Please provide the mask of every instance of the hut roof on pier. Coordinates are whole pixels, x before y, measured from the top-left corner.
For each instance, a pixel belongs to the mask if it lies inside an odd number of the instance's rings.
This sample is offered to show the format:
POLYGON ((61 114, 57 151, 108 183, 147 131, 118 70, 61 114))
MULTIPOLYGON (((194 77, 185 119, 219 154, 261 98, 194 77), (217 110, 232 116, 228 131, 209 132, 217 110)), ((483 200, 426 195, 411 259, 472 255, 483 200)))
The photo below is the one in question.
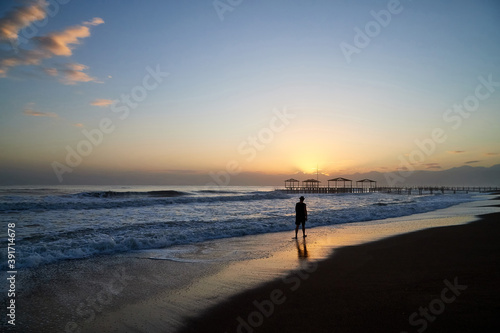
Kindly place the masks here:
POLYGON ((352 181, 352 180, 340 177, 336 178, 328 180, 329 181, 336 181, 334 182, 339 181, 352 181))
POLYGON ((356 182, 365 182, 376 183, 376 181, 368 179, 363 179, 356 182))
POLYGON ((300 181, 293 178, 289 178, 291 179, 285 180, 285 187, 287 188, 291 188, 298 187, 298 186, 300 182, 300 181))
POLYGON ((356 182, 357 186, 361 186, 359 185, 360 183, 363 188, 367 187, 368 188, 378 187, 377 186, 377 182, 373 180, 369 179, 363 179, 356 182), (365 185, 366 184, 368 185, 365 185))
POLYGON ((315 179, 308 179, 306 180, 302 181, 305 183, 320 183, 320 181, 315 179))

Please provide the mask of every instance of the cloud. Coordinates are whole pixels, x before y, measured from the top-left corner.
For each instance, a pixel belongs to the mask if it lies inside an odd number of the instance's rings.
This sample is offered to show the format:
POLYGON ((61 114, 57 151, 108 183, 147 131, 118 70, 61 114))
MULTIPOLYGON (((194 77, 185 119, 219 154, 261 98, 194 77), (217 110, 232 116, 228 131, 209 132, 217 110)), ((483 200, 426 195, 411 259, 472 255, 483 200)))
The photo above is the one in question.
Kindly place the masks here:
POLYGON ((169 170, 166 170, 166 173, 173 174, 193 175, 199 175, 204 173, 197 170, 192 170, 186 169, 188 170, 180 169, 173 169, 169 170))
POLYGON ((485 154, 487 156, 495 156, 499 154, 494 152, 490 152, 485 154))
POLYGON ((72 125, 75 127, 81 128, 85 127, 84 124, 80 123, 76 123, 72 125))
POLYGON ((9 69, 13 67, 25 65, 39 65, 45 57, 44 53, 38 50, 20 50, 18 53, 12 56, 0 56, 0 77, 5 77, 9 69))
POLYGON ((454 151, 448 151, 448 153, 455 154, 459 154, 464 153, 466 152, 461 150, 458 150, 454 151))
POLYGON ((88 66, 76 63, 69 63, 64 65, 64 68, 59 71, 63 74, 60 80, 63 84, 69 85, 73 85, 79 82, 92 82, 101 83, 103 82, 94 77, 88 75, 84 70, 88 69, 88 66))
POLYGON ((55 113, 46 113, 34 110, 34 103, 29 103, 25 109, 24 109, 23 113, 28 116, 43 117, 49 117, 56 118, 59 116, 55 113))
POLYGON ((95 77, 93 77, 83 71, 88 70, 88 66, 82 64, 76 63, 67 63, 54 67, 48 67, 42 68, 42 71, 49 76, 58 77, 60 82, 67 85, 73 85, 79 82, 91 82, 102 83, 102 81, 95 77))
POLYGON ((97 99, 93 101, 90 104, 94 106, 105 107, 106 107, 113 104, 115 101, 107 99, 97 99))
POLYGON ((90 21, 83 22, 84 25, 89 25, 94 26, 99 25, 104 23, 104 20, 102 18, 96 17, 94 18, 90 21))
MULTIPOLYGON (((85 21, 80 25, 73 26, 60 31, 53 32, 43 36, 34 37, 31 39, 35 44, 29 49, 17 49, 10 52, 0 52, 0 77, 6 77, 9 70, 15 67, 22 66, 37 66, 41 64, 43 60, 52 58, 56 56, 62 56, 67 57, 71 56, 74 48, 80 44, 82 39, 90 36, 90 31, 89 26, 96 26, 104 23, 104 19, 96 17, 89 21, 85 21)), ((44 18, 37 11, 47 5, 44 1, 39 1, 29 7, 19 7, 8 13, 5 17, 0 19, 0 38, 9 38, 16 37, 20 29, 39 17, 44 18)), ((78 82, 102 82, 94 78, 83 72, 87 67, 85 65, 70 63, 60 70, 53 68, 41 68, 45 73, 51 76, 57 76, 60 72, 62 75, 61 82, 65 84, 74 84, 78 82)))
POLYGON ((80 39, 85 38, 90 36, 90 29, 86 26, 74 26, 60 32, 51 33, 46 36, 35 37, 32 39, 36 40, 40 48, 48 53, 48 55, 65 56, 72 56, 72 51, 76 45, 80 44, 80 39))
POLYGON ((469 161, 463 162, 466 164, 471 164, 481 162, 478 160, 471 160, 473 161, 469 161))
POLYGON ((438 164, 440 163, 426 163, 422 165, 426 167, 426 169, 439 169, 443 168, 438 164))
POLYGON ((91 21, 83 22, 83 25, 79 25, 71 27, 59 32, 54 32, 44 36, 34 38, 42 49, 54 55, 61 56, 72 56, 72 51, 76 45, 80 44, 80 39, 85 38, 90 36, 90 32, 89 25, 94 26, 105 23, 103 19, 96 17, 91 21))
POLYGON ((0 18, 0 40, 5 40, 12 41, 18 39, 18 35, 20 30, 30 25, 36 21, 42 20, 47 16, 45 9, 49 4, 44 0, 37 0, 28 5, 16 7, 6 13, 4 17, 0 18))
POLYGON ((58 74, 59 73, 57 68, 43 68, 43 71, 48 75, 53 76, 57 76, 58 74))

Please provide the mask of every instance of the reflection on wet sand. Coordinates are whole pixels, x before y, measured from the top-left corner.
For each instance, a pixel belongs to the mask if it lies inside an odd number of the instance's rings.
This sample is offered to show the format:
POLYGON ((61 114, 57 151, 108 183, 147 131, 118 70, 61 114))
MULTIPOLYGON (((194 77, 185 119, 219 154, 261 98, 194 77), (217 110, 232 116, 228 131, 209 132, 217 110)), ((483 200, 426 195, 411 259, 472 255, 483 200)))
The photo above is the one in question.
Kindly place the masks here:
POLYGON ((304 260, 308 258, 309 256, 307 249, 306 243, 306 239, 305 238, 301 241, 300 242, 297 238, 296 241, 296 248, 297 246, 298 256, 299 260, 304 260))

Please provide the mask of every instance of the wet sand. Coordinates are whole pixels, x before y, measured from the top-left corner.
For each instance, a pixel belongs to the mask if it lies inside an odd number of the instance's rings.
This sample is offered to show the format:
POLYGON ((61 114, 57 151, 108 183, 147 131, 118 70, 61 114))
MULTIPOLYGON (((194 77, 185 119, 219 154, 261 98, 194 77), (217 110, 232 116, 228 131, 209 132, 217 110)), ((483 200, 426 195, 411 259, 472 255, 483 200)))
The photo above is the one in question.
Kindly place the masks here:
POLYGON ((360 245, 343 247, 334 251, 332 256, 318 263, 311 262, 283 278, 276 279, 260 287, 239 294, 209 310, 199 317, 190 319, 181 332, 413 332, 475 332, 498 331, 500 325, 497 316, 500 306, 500 241, 500 212, 480 216, 478 221, 462 225, 431 228, 360 245))

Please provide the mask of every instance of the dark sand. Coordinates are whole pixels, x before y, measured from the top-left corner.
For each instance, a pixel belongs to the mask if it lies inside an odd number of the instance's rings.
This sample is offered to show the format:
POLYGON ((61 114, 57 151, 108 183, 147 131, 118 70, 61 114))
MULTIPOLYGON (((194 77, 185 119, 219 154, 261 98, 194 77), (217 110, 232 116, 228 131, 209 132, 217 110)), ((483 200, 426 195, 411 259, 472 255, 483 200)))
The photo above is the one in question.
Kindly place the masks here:
POLYGON ((498 313, 500 309, 500 212, 480 216, 480 220, 464 225, 433 228, 401 235, 361 245, 337 249, 331 257, 318 263, 311 262, 284 278, 275 280, 255 289, 241 293, 207 311, 199 317, 190 319, 181 332, 421 332, 498 332, 500 328, 498 313))

